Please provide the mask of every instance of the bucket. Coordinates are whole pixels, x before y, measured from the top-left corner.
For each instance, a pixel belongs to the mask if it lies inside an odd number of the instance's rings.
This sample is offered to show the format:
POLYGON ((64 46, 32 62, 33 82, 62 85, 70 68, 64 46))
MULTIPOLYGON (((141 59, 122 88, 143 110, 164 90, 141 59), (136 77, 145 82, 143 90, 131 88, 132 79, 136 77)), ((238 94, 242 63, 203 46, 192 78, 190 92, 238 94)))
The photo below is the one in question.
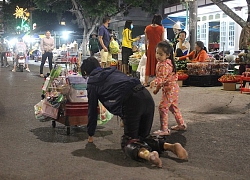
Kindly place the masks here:
POLYGON ((137 71, 138 65, 139 64, 134 64, 130 65, 132 66, 132 71, 137 71))

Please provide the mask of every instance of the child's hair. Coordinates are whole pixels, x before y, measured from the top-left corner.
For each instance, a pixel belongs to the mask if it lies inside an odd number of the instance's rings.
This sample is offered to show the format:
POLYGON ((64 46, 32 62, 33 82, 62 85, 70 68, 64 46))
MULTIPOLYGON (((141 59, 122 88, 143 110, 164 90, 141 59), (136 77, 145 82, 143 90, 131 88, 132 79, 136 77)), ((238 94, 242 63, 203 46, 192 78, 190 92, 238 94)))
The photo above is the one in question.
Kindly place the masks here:
POLYGON ((81 67, 81 70, 82 76, 86 76, 90 75, 91 72, 98 67, 100 67, 100 64, 96 58, 92 57, 88 57, 88 58, 83 60, 81 67))
POLYGON ((158 43, 157 48, 158 48, 162 49, 164 53, 169 54, 170 54, 169 59, 171 60, 173 67, 173 72, 176 73, 177 69, 176 71, 176 66, 173 54, 173 48, 171 44, 169 42, 165 41, 162 41, 158 43))

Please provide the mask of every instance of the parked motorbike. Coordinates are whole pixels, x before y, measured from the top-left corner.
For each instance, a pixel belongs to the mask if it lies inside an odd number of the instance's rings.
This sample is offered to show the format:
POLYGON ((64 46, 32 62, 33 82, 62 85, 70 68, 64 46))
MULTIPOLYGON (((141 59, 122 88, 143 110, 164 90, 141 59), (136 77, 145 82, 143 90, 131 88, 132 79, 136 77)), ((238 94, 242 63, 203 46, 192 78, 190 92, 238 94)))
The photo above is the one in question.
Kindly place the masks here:
POLYGON ((23 52, 18 52, 17 59, 17 65, 16 66, 19 71, 23 72, 25 64, 25 59, 26 61, 25 57, 25 53, 23 52))

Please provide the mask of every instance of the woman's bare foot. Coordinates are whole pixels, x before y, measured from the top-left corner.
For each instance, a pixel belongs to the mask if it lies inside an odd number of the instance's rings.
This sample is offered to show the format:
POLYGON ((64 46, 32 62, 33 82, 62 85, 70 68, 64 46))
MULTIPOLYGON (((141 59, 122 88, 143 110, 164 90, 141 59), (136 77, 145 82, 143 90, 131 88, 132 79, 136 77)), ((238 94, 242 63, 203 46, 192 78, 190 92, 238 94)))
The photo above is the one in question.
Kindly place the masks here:
POLYGON ((160 158, 159 159, 159 155, 157 151, 152 151, 151 153, 150 151, 149 157, 149 161, 153 164, 160 168, 162 167, 162 162, 160 158))
POLYGON ((93 143, 93 136, 89 136, 88 139, 88 141, 89 143, 93 143))
POLYGON ((188 158, 188 154, 186 150, 184 149, 180 143, 175 143, 174 146, 174 151, 178 158, 183 160, 187 160, 188 158))

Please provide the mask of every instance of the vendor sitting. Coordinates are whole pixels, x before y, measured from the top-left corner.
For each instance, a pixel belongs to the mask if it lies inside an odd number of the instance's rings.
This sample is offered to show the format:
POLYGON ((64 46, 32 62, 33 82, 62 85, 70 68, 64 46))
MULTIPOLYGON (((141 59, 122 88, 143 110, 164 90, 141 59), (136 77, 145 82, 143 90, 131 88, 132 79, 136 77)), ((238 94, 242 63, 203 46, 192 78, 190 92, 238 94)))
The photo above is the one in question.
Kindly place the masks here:
POLYGON ((189 54, 190 48, 190 44, 186 39, 186 33, 185 31, 181 31, 179 34, 179 38, 177 39, 178 43, 177 42, 175 53, 175 57, 179 57, 184 56, 188 54, 189 54))
POLYGON ((194 50, 190 53, 187 55, 180 57, 176 57, 177 60, 189 60, 190 58, 190 62, 205 62, 208 57, 206 47, 205 47, 203 42, 201 41, 197 41, 195 45, 195 50, 194 50))

